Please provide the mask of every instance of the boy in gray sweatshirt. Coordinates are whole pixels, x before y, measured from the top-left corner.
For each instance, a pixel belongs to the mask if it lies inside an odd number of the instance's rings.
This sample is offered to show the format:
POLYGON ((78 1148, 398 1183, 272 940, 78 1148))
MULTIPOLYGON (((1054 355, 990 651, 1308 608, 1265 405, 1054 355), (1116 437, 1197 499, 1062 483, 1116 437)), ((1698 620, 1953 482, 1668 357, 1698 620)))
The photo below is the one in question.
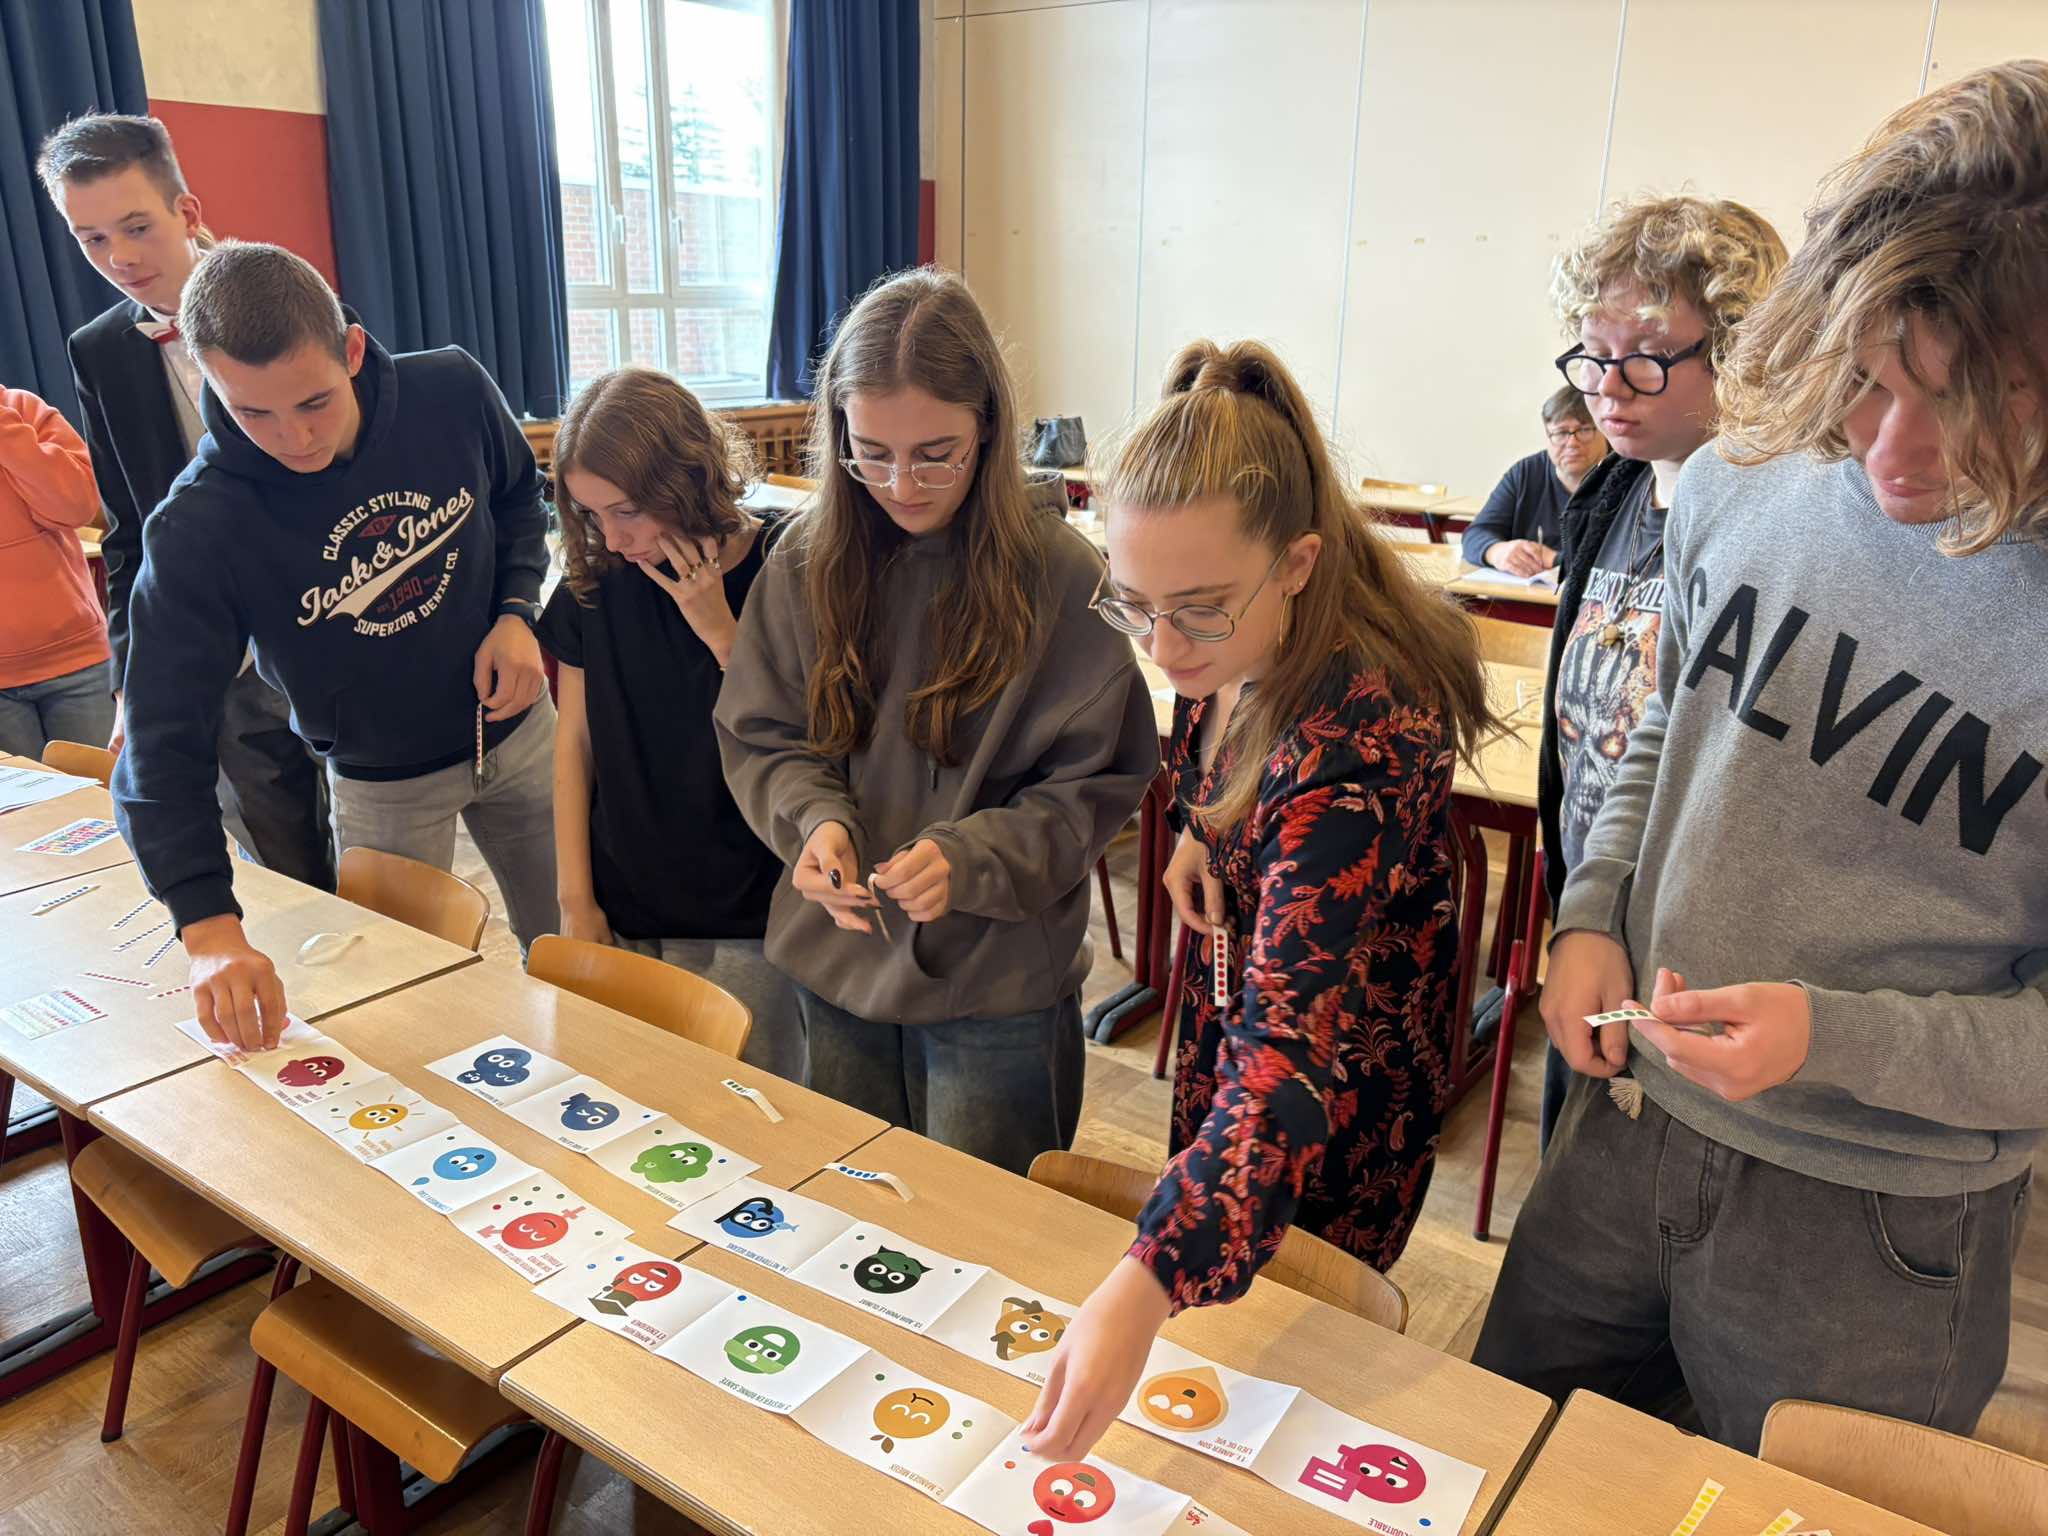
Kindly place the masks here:
POLYGON ((1668 533, 1658 684, 1561 899, 1543 1014, 1554 1043, 1581 1074, 1517 1228, 1474 1359, 1558 1397, 1581 1386, 1655 1407, 1685 1400, 1712 1437, 1754 1451, 1771 1403, 1790 1396, 1834 1402, 1968 1433, 2004 1374, 2012 1265, 2048 1107, 2048 649, 2037 624, 2048 598, 2048 354, 2038 318, 2048 298, 2048 65, 2025 62, 1974 74, 1905 108, 1827 184, 1787 276, 1746 322, 1721 387, 1725 439, 1685 467, 1668 533), (1655 1017, 1592 1031, 1585 1017, 1642 998, 1655 1017), (1629 1074, 1640 1094, 1594 1081, 1629 1074))

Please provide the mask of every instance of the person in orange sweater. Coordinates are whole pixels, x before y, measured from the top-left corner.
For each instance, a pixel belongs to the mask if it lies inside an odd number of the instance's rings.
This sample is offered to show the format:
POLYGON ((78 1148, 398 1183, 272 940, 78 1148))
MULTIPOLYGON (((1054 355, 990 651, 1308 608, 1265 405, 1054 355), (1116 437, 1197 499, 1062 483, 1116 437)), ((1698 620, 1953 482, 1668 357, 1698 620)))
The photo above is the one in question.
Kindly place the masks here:
POLYGON ((80 437, 56 409, 26 390, 0 389, 0 750, 38 758, 50 739, 105 742, 113 724, 113 689, 104 619, 75 530, 92 523, 100 504, 88 451, 80 437))

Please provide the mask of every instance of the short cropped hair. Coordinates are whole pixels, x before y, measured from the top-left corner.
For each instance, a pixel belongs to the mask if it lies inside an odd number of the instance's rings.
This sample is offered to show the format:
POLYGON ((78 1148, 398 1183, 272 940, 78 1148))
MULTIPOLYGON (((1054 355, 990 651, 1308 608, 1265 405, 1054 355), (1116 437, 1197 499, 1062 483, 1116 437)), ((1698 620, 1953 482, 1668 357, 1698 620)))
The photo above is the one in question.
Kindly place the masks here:
POLYGON ((1541 420, 1546 427, 1560 420, 1569 419, 1592 425, 1593 421, 1586 396, 1574 386, 1568 384, 1561 387, 1546 398, 1541 408, 1541 420))
POLYGON ((44 140, 37 159, 37 173, 54 202, 65 185, 91 182, 120 172, 131 166, 140 166, 162 195, 167 207, 189 191, 164 123, 153 117, 95 113, 76 117, 58 126, 44 140))
POLYGON ((1764 297, 1787 262, 1786 246, 1770 223, 1743 203, 1684 194, 1670 197, 1647 197, 1615 205, 1558 260, 1552 284, 1553 303, 1567 335, 1575 339, 1586 316, 1601 306, 1604 294, 1620 284, 1640 287, 1645 299, 1640 318, 1661 320, 1675 298, 1687 299, 1702 316, 1711 364, 1718 373, 1740 320, 1764 297))
POLYGON ((243 365, 263 367, 309 343, 326 349, 338 358, 344 357, 348 326, 338 299, 321 274, 305 259, 277 245, 229 240, 222 243, 199 260, 184 288, 178 323, 188 348, 196 355, 218 352, 243 365))

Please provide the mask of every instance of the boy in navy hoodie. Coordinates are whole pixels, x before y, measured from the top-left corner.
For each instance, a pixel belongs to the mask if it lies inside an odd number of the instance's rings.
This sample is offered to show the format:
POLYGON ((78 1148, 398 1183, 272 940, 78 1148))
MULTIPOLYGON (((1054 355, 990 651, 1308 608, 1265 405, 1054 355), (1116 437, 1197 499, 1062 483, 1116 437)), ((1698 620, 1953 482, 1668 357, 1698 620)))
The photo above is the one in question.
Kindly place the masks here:
POLYGON ((209 436, 145 527, 143 564, 130 601, 129 737, 112 782, 118 817, 150 890, 168 906, 188 952, 197 1017, 215 1036, 251 1047, 275 1043, 286 1003, 274 965, 244 937, 213 791, 220 701, 247 645, 261 674, 289 699, 294 729, 327 761, 338 845, 375 847, 449 868, 460 813, 491 867, 522 945, 557 925, 551 801, 553 712, 532 627, 547 559, 539 470, 489 375, 458 347, 394 357, 346 319, 334 294, 310 263, 274 245, 227 242, 203 258, 185 286, 178 324, 208 383, 201 404, 209 436))

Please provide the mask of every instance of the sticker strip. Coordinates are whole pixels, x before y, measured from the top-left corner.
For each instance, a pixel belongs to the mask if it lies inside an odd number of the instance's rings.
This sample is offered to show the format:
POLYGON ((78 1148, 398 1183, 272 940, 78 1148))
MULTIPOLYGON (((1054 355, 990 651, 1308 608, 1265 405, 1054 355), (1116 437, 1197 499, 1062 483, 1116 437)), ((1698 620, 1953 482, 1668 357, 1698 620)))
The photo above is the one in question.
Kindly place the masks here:
POLYGON ((753 1103, 772 1123, 781 1123, 784 1117, 758 1090, 745 1085, 734 1079, 729 1078, 722 1080, 722 1086, 753 1103))
POLYGON ((129 911, 110 925, 110 930, 118 930, 154 904, 154 898, 146 897, 129 911))
POLYGON ((1687 1515, 1672 1530, 1669 1536, 1692 1536, 1725 1490, 1724 1485, 1708 1477, 1704 1482, 1687 1515))
POLYGON ((164 998, 180 994, 191 990, 191 985, 187 984, 155 992, 149 995, 152 1000, 164 998))
POLYGON ((1212 930, 1211 945, 1212 954, 1213 1002, 1219 1013, 1227 1011, 1230 997, 1230 983, 1229 979, 1230 961, 1228 939, 1220 930, 1212 930))
POLYGON ((30 915, 41 915, 99 888, 97 883, 86 883, 48 899, 31 909, 30 915))
POLYGON ((171 917, 166 918, 149 928, 139 931, 115 945, 113 949, 114 954, 122 952, 169 925, 172 921, 171 917))
POLYGON ((153 984, 144 980, 134 979, 108 973, 88 970, 80 973, 81 977, 135 987, 148 987, 153 984))
POLYGON ((864 1170, 842 1163, 825 1164, 823 1171, 831 1171, 860 1181, 886 1185, 907 1202, 915 1197, 905 1181, 895 1174, 890 1172, 864 1170))
POLYGON ((1780 1513, 1758 1536, 1784 1536, 1802 1521, 1802 1516, 1788 1507, 1780 1513))
POLYGON ((165 939, 159 948, 144 963, 144 968, 151 968, 167 954, 169 950, 178 943, 178 937, 175 933, 165 939))

